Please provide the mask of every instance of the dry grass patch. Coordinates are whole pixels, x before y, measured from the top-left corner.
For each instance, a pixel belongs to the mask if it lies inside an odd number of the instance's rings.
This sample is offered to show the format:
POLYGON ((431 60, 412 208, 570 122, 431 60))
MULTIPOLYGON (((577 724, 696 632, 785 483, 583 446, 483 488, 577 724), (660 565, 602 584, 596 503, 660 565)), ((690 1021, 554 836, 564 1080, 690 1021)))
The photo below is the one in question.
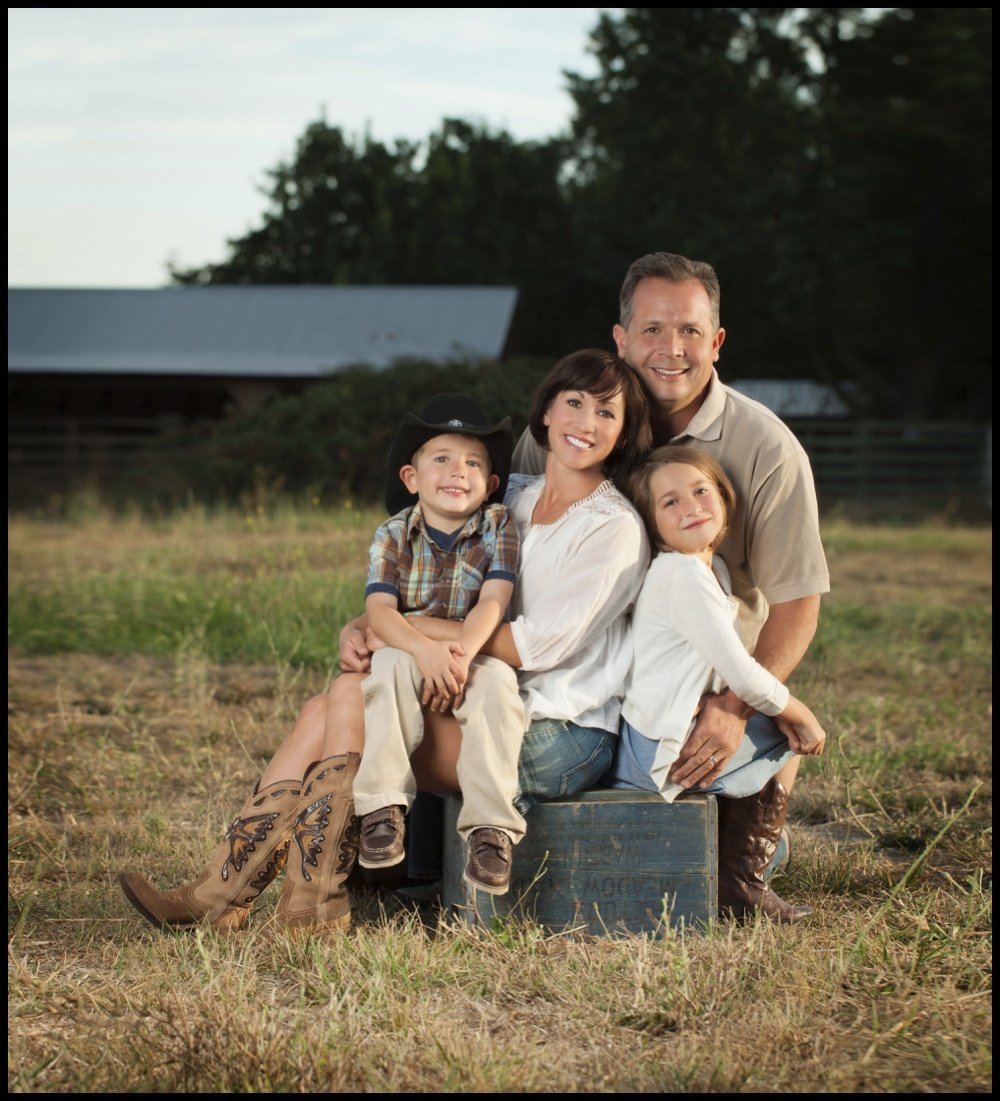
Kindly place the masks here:
MULTIPOLYGON (((326 941, 277 935, 268 921, 277 891, 263 895, 247 932, 226 938, 205 930, 163 936, 129 909, 114 880, 119 869, 139 867, 164 886, 194 875, 305 699, 326 685, 325 661, 298 664, 288 650, 242 662, 217 661, 210 638, 168 651, 39 653, 20 632, 17 605, 8 659, 8 1090, 15 1093, 353 1092, 642 1093, 988 1092, 992 1085, 992 816, 990 534, 982 531, 853 529, 845 525, 828 533, 835 584, 816 644, 795 682, 834 734, 828 755, 804 764, 791 804, 794 861, 777 885, 784 896, 816 906, 814 917, 794 928, 718 925, 703 933, 673 930, 660 939, 555 934, 511 919, 487 937, 439 913, 435 905, 357 886, 352 932, 326 941)), ((68 583, 92 594, 87 578, 113 576, 132 560, 161 561, 163 582, 183 592, 201 568, 226 569, 251 587, 259 562, 301 563, 284 612, 318 633, 330 613, 309 601, 341 523, 283 523, 265 533, 198 516, 182 526, 10 527, 21 590, 48 599, 68 583), (186 559, 178 550, 194 536, 203 544, 186 559)), ((92 605, 112 631, 142 610, 111 597, 92 605)))

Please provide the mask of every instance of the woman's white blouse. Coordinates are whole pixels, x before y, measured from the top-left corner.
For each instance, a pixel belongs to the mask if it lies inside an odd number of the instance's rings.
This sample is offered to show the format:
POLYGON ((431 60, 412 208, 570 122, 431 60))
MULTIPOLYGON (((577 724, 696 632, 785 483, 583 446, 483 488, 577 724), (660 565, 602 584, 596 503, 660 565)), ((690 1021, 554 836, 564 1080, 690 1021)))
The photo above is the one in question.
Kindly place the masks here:
POLYGON ((638 594, 649 563, 649 545, 639 514, 609 480, 602 483, 591 495, 575 504, 553 524, 535 525, 530 518, 544 485, 544 476, 511 475, 506 497, 521 536, 521 552, 517 579, 509 613, 514 640, 523 663, 517 677, 529 722, 538 719, 560 719, 617 733, 622 697, 632 655, 628 614, 638 594))

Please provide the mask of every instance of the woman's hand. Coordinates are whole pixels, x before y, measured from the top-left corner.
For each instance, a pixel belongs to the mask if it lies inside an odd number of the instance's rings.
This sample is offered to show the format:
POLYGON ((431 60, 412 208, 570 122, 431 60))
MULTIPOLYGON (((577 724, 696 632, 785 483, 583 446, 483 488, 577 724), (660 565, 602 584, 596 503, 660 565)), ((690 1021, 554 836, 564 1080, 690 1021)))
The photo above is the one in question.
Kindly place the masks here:
POLYGON ((339 637, 339 652, 341 671, 351 673, 370 673, 371 661, 371 651, 366 641, 366 630, 363 617, 352 621, 344 626, 339 637))

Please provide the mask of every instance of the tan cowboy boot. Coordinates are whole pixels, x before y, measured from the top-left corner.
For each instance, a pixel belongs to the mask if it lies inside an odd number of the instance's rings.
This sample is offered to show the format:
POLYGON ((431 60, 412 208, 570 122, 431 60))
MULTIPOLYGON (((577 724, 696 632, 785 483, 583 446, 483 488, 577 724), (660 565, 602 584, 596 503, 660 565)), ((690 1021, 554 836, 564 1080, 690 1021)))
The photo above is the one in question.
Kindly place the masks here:
POLYGON ((280 781, 254 793, 230 825, 223 840, 200 876, 190 884, 168 891, 158 891, 145 876, 137 873, 120 873, 119 883, 128 900, 146 919, 159 928, 190 927, 207 920, 217 931, 240 929, 249 917, 251 903, 274 879, 286 862, 292 825, 301 795, 303 781, 280 781))
POLYGON ((360 754, 350 753, 328 758, 313 767, 303 780, 304 787, 292 831, 292 842, 284 887, 274 912, 274 926, 300 933, 318 933, 343 930, 350 926, 351 910, 346 880, 354 867, 358 851, 359 823, 354 811, 353 782, 360 763, 360 754))
POLYGON ((742 920, 753 917, 758 911, 770 920, 780 923, 795 923, 812 912, 812 907, 789 905, 767 885, 765 874, 778 846, 788 807, 788 794, 777 779, 772 779, 758 794, 740 799, 718 798, 719 831, 719 916, 742 920))

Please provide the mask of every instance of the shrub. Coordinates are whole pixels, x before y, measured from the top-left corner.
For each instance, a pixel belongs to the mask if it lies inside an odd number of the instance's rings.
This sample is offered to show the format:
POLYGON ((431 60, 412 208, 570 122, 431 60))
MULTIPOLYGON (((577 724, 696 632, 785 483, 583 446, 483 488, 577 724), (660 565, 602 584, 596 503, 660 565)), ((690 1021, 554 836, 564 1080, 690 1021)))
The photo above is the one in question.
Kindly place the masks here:
POLYGON ((212 424, 196 426, 153 442, 128 472, 114 480, 108 494, 116 503, 139 503, 146 507, 175 507, 186 503, 237 504, 275 494, 310 497, 328 503, 347 500, 368 504, 381 503, 385 478, 385 457, 398 422, 407 410, 418 411, 434 393, 463 391, 474 397, 491 419, 511 415, 516 439, 525 426, 532 392, 551 364, 547 361, 523 359, 501 363, 454 362, 447 365, 403 359, 384 371, 361 365, 347 368, 295 395, 278 398, 254 412, 232 415, 212 424))

